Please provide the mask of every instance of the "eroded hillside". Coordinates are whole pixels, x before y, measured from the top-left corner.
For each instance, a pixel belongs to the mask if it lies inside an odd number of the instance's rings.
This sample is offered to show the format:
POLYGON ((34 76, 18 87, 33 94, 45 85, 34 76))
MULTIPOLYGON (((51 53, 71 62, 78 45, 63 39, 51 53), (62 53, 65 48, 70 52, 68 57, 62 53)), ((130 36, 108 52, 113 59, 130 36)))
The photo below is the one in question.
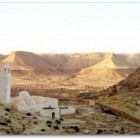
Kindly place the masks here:
POLYGON ((2 68, 2 65, 7 62, 11 64, 11 70, 15 79, 15 81, 13 82, 24 84, 24 83, 28 84, 36 82, 42 81, 46 82, 44 80, 46 77, 48 80, 47 84, 51 85, 51 83, 55 84, 55 85, 59 84, 63 86, 70 86, 73 88, 84 88, 86 84, 87 85, 102 87, 107 87, 113 85, 129 76, 132 73, 140 66, 139 60, 140 56, 139 54, 125 54, 103 53, 87 53, 65 54, 35 54, 31 52, 16 51, 18 52, 12 52, 7 56, 0 55, 0 68, 2 68), (50 80, 50 84, 48 83, 50 80))

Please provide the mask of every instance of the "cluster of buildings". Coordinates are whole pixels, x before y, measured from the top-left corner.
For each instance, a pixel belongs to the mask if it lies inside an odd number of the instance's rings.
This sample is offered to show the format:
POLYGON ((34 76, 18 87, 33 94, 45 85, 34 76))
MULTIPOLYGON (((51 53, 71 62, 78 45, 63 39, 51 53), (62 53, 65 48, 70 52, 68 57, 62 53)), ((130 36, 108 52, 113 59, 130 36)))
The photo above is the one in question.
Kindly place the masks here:
POLYGON ((1 72, 0 73, 0 104, 5 105, 10 105, 12 109, 14 109, 20 112, 26 113, 30 113, 33 115, 37 115, 46 116, 54 118, 60 118, 62 114, 63 115, 76 113, 75 112, 75 108, 69 106, 67 107, 60 107, 58 103, 58 99, 54 98, 45 97, 39 96, 30 96, 30 94, 25 90, 20 91, 19 96, 12 98, 11 95, 11 85, 12 75, 9 68, 9 64, 7 63, 6 63, 3 68, 1 72))

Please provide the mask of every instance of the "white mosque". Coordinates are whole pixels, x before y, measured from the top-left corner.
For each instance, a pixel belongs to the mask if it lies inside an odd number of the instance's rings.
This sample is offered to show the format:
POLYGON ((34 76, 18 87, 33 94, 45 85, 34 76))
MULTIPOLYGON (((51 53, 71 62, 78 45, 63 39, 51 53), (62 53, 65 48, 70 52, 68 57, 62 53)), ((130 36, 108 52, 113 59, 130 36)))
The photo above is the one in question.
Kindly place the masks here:
POLYGON ((6 63, 3 68, 3 69, 0 73, 0 104, 5 105, 9 105, 14 109, 20 112, 26 113, 30 113, 33 115, 37 115, 46 116, 54 118, 60 118, 61 115, 72 114, 76 112, 74 107, 60 107, 58 103, 58 99, 46 97, 38 96, 30 96, 30 94, 25 90, 20 91, 19 96, 12 98, 10 97, 11 93, 11 83, 12 75, 9 68, 9 64, 7 63, 6 63))

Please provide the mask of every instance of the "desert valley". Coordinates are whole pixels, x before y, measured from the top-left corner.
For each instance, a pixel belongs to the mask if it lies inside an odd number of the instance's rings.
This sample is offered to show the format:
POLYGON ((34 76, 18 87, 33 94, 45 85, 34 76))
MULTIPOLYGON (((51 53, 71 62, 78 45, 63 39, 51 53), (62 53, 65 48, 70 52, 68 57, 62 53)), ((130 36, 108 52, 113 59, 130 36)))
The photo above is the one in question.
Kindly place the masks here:
POLYGON ((14 78, 13 79, 13 87, 18 86, 18 87, 26 85, 26 88, 49 89, 63 89, 63 88, 75 90, 89 89, 90 90, 98 88, 106 88, 113 85, 126 78, 138 68, 140 67, 140 61, 139 63, 140 54, 123 54, 105 53, 101 53, 73 54, 36 54, 29 52, 16 51, 18 52, 12 52, 8 55, 0 55, 0 69, 6 61, 10 64, 12 73, 14 78))
POLYGON ((1 110, 0 117, 1 118, 0 125, 0 134, 46 134, 50 135, 54 134, 59 135, 74 134, 72 135, 87 134, 89 135, 94 134, 140 134, 140 68, 140 54, 125 54, 103 53, 87 53, 65 54, 36 54, 31 52, 15 51, 17 52, 12 52, 8 55, 0 54, 0 70, 7 61, 10 65, 10 69, 13 77, 12 80, 12 88, 11 97, 15 97, 19 95, 19 93, 22 89, 29 91, 30 95, 58 98, 60 105, 70 105, 76 109, 77 113, 63 116, 58 120, 53 120, 55 119, 39 116, 35 116, 31 114, 26 114, 7 108, 0 106, 1 110))

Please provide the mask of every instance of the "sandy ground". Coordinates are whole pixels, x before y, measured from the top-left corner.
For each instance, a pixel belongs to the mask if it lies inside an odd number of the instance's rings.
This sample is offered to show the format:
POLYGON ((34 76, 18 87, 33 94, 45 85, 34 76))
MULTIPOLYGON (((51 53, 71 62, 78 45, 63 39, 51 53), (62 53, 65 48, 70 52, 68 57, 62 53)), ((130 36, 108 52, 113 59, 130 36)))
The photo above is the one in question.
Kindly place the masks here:
POLYGON ((118 82, 120 81, 116 80, 110 81, 109 80, 107 81, 103 79, 99 79, 95 80, 95 79, 91 77, 75 78, 69 78, 69 75, 64 75, 66 76, 51 76, 45 77, 41 76, 35 77, 29 78, 31 77, 23 77, 13 78, 12 82, 12 86, 15 87, 24 87, 32 89, 35 88, 46 89, 66 89, 70 90, 71 89, 80 90, 89 89, 91 90, 97 88, 101 88, 108 87, 117 83, 118 82))
MULTIPOLYGON (((75 104, 71 104, 71 106, 73 106, 77 109, 76 113, 71 115, 61 116, 62 119, 63 117, 63 121, 59 121, 61 122, 61 124, 55 123, 56 119, 48 118, 49 117, 35 116, 28 116, 25 114, 16 111, 10 110, 10 112, 5 110, 5 107, 1 106, 0 107, 0 134, 4 134, 5 135, 10 134, 31 135, 84 135, 82 134, 89 135, 94 135, 98 133, 98 131, 103 131, 99 134, 131 134, 135 132, 136 133, 140 134, 140 126, 132 122, 125 120, 121 118, 117 118, 114 116, 102 113, 89 106, 80 104, 76 105, 75 104), (73 128, 69 128, 72 126, 76 126, 80 129, 77 133, 73 128), (47 124, 46 121, 51 121, 51 124, 47 124), (57 128, 53 128, 56 127, 57 125, 57 128), (124 129, 124 131, 121 130, 124 129)), ((64 104, 62 105, 68 104, 67 102, 61 104, 64 104)))

